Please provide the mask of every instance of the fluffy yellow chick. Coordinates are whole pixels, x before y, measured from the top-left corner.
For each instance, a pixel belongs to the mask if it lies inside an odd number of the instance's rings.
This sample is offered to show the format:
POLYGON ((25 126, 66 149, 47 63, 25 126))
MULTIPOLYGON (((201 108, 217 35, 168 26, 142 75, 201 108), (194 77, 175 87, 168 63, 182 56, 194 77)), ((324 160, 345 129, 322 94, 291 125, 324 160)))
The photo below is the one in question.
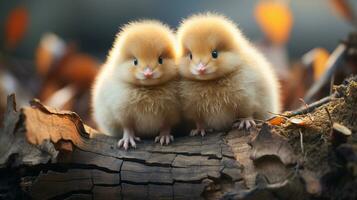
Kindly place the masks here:
POLYGON ((170 132, 172 126, 178 123, 180 116, 179 103, 177 93, 177 67, 175 63, 177 57, 175 41, 175 37, 172 31, 165 25, 158 21, 144 20, 143 21, 133 22, 123 27, 117 36, 112 49, 105 63, 96 79, 92 93, 92 101, 94 118, 102 132, 111 136, 122 134, 122 138, 118 142, 118 146, 127 149, 131 146, 135 148, 136 144, 135 140, 139 140, 139 137, 152 137, 156 136, 155 141, 164 144, 168 144, 174 139, 170 132))
POLYGON ((230 20, 221 15, 208 13, 195 15, 183 21, 178 30, 177 34, 180 57, 179 72, 184 78, 180 86, 183 111, 185 117, 196 122, 196 129, 191 130, 191 135, 201 134, 203 137, 208 129, 221 130, 233 127, 248 128, 255 126, 254 118, 262 120, 268 118, 273 113, 278 113, 280 108, 279 95, 279 85, 275 74, 267 61, 253 46, 243 35, 236 25, 230 20), (233 123, 237 119, 242 119, 237 123, 233 123))

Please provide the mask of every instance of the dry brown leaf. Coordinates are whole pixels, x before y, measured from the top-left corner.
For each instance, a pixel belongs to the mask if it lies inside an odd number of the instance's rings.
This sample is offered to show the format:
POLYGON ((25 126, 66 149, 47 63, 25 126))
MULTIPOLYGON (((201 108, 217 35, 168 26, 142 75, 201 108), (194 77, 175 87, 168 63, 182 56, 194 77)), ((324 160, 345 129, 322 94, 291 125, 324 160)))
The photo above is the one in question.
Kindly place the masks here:
POLYGON ((96 59, 86 54, 77 53, 72 55, 69 55, 62 59, 60 65, 54 70, 45 76, 45 81, 41 90, 39 97, 42 101, 46 101, 50 97, 64 86, 72 85, 81 92, 88 91, 90 88, 98 72, 99 64, 96 59))
POLYGON ((98 65, 99 65, 96 59, 89 55, 80 53, 76 53, 69 58, 67 60, 61 68, 58 73, 59 76, 66 80, 70 83, 75 85, 79 88, 86 89, 90 87, 98 71, 98 65))
POLYGON ((24 6, 20 6, 13 9, 8 16, 5 22, 5 42, 6 48, 11 49, 15 49, 19 42, 23 37, 27 29, 29 20, 29 15, 27 10, 24 6))
POLYGON ((37 48, 36 55, 36 65, 38 73, 46 79, 50 79, 52 83, 72 84, 81 89, 86 89, 90 87, 98 71, 99 65, 98 61, 90 55, 82 53, 77 51, 75 45, 65 43, 61 38, 56 35, 52 33, 46 33, 42 38, 37 48))
POLYGON ((88 134, 88 138, 90 133, 87 133, 81 120, 75 113, 67 111, 58 111, 52 108, 47 107, 43 105, 37 101, 33 101, 31 107, 24 107, 22 111, 27 118, 31 119, 31 123, 26 123, 26 136, 28 141, 32 144, 40 145, 44 140, 49 140, 55 143, 61 140, 65 140, 72 141, 75 145, 79 145, 83 142, 81 138, 81 134, 88 134), (46 124, 46 126, 43 125, 46 124))
MULTIPOLYGON (((82 94, 88 92, 98 72, 99 66, 98 60, 90 55, 79 52, 74 44, 67 44, 58 36, 52 33, 47 33, 42 37, 35 54, 37 71, 42 77, 44 81, 38 97, 43 101, 47 101, 56 93, 68 86, 73 86, 76 90, 75 94, 82 94)), ((74 110, 71 106, 66 109, 74 110)))

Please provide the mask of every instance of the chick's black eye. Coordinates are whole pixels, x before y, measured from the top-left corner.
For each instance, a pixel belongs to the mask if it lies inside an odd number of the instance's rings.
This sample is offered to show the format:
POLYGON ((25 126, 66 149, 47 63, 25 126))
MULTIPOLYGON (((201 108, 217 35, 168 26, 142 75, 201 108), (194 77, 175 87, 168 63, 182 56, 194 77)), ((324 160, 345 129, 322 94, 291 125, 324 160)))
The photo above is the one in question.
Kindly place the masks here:
POLYGON ((161 64, 163 64, 163 58, 160 56, 158 59, 158 63, 161 64))
POLYGON ((213 51, 212 52, 212 56, 215 60, 218 56, 218 52, 219 51, 215 50, 213 51))
POLYGON ((138 61, 135 57, 133 63, 134 61, 134 65, 138 65, 138 61))
POLYGON ((193 57, 191 51, 189 54, 189 58, 192 60, 193 57))

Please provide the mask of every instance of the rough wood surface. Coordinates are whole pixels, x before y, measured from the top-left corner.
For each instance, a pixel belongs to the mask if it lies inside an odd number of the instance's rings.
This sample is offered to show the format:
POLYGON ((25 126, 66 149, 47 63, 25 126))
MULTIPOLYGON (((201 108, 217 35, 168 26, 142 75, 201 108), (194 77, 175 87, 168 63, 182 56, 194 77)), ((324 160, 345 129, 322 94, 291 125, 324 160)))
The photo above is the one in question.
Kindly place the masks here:
MULTIPOLYGON (((3 170, 21 174, 19 182, 27 186, 20 189, 24 194, 36 199, 44 199, 83 198, 99 198, 109 192, 112 199, 123 198, 137 198, 144 197, 155 199, 159 198, 170 199, 212 198, 222 196, 225 192, 234 191, 236 187, 246 191, 255 184, 253 183, 247 184, 243 179, 253 175, 248 171, 243 173, 243 166, 240 162, 248 164, 250 147, 247 142, 258 131, 253 129, 252 133, 235 131, 209 134, 205 137, 178 137, 172 145, 162 146, 146 140, 140 143, 135 150, 124 151, 116 148, 117 139, 105 136, 84 125, 74 112, 58 111, 44 106, 38 101, 31 102, 31 106, 23 108, 17 113, 15 103, 14 96, 10 96, 8 100, 8 108, 5 121, 5 127, 1 134, 3 145, 1 149, 1 165, 3 170)), ((250 181, 254 182, 254 177, 249 177, 250 181)))
MULTIPOLYGON (((55 110, 47 107, 36 101, 31 102, 31 106, 16 111, 15 97, 11 95, 8 99, 8 104, 0 137, 0 199, 194 199, 298 199, 317 198, 323 193, 335 194, 331 189, 323 186, 336 186, 337 183, 324 185, 323 181, 341 170, 331 167, 324 156, 321 168, 314 169, 314 162, 309 159, 309 155, 300 153, 300 146, 310 144, 305 134, 305 141, 294 139, 293 133, 288 134, 289 130, 300 130, 301 136, 309 131, 309 127, 299 127, 295 129, 295 125, 288 122, 273 128, 266 124, 250 131, 232 131, 211 133, 204 137, 177 137, 170 146, 161 146, 148 139, 141 142, 135 150, 124 151, 116 148, 117 139, 108 137, 83 124, 78 115, 72 112, 55 110)), ((331 138, 332 142, 322 143, 331 149, 327 152, 336 156, 342 155, 345 160, 341 165, 356 167, 355 143, 348 138, 344 138, 339 144, 335 144, 336 139, 331 138)), ((331 105, 342 102, 347 105, 356 103, 349 98, 327 101, 331 105)), ((354 88, 345 89, 344 95, 356 97, 357 82, 354 88)), ((347 129, 352 130, 350 138, 355 136, 356 127, 353 121, 347 129)), ((355 176, 345 172, 353 180, 348 182, 355 184, 355 176)), ((336 119, 335 113, 331 113, 332 119, 336 119)))

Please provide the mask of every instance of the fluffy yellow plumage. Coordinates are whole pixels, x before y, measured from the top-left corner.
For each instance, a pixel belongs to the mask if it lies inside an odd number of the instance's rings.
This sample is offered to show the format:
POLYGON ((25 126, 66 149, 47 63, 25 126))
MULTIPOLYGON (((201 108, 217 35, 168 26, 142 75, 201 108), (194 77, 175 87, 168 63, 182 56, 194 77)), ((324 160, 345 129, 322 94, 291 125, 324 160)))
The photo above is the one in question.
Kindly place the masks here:
POLYGON ((253 119, 265 119, 270 116, 270 113, 278 113, 280 108, 279 95, 279 88, 276 76, 268 62, 265 59, 242 34, 236 25, 230 20, 223 16, 215 14, 203 14, 195 15, 183 21, 178 30, 177 34, 180 56, 179 72, 186 79, 180 83, 183 112, 185 117, 196 122, 196 128, 190 133, 193 135, 200 133, 204 135, 206 129, 217 129, 217 130, 229 128, 237 118, 244 118, 238 126, 248 128, 255 125, 253 119))
POLYGON ((157 21, 147 20, 127 24, 118 35, 110 52, 106 62, 96 80, 93 89, 92 96, 93 112, 94 118, 102 132, 109 135, 118 135, 123 133, 123 137, 118 143, 119 147, 123 146, 126 150, 130 145, 135 147, 137 136, 142 137, 153 137, 160 133, 156 140, 162 143, 168 144, 173 138, 170 134, 171 127, 179 122, 180 112, 179 110, 180 106, 177 94, 177 69, 175 62, 177 57, 174 34, 167 26, 157 21))

